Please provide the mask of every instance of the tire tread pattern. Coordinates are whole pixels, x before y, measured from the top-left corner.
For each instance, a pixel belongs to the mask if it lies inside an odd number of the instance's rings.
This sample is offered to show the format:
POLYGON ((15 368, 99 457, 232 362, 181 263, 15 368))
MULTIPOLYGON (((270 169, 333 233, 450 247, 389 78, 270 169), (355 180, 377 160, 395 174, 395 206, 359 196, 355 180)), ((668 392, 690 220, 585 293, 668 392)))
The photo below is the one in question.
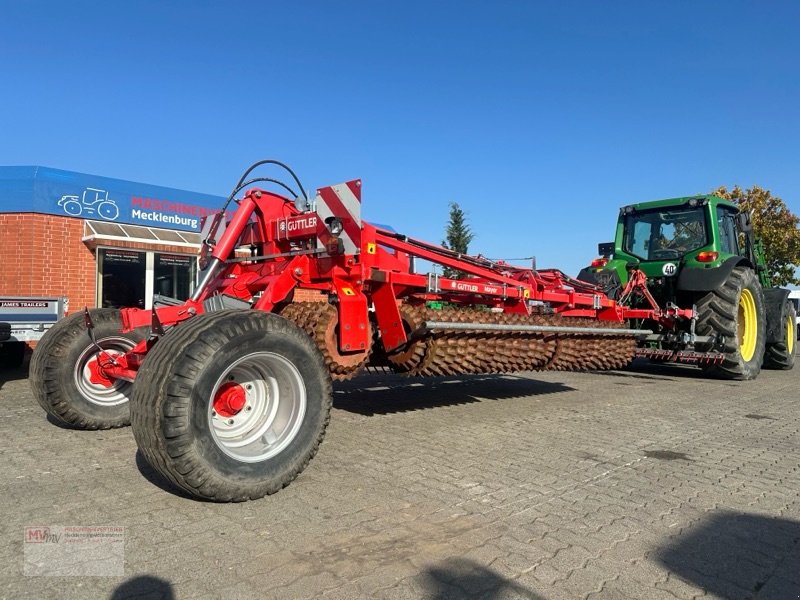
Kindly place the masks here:
MULTIPOLYGON (((721 364, 703 368, 707 373, 726 379, 754 379, 760 371, 764 356, 766 332, 765 304, 763 292, 752 269, 740 266, 734 268, 728 278, 722 285, 706 294, 696 302, 698 316, 696 333, 703 336, 722 335, 725 339, 723 354, 724 358, 721 364), (750 361, 744 361, 740 352, 737 333, 739 298, 745 288, 749 289, 753 296, 756 305, 757 319, 757 336, 755 352, 750 361)), ((698 349, 702 351, 713 350, 710 346, 698 344, 698 349)))
MULTIPOLYGON (((129 414, 115 418, 87 414, 79 409, 70 393, 71 382, 64 379, 70 377, 74 364, 67 364, 69 355, 77 345, 86 346, 81 340, 88 340, 88 333, 84 321, 84 313, 76 313, 62 319, 49 329, 38 343, 31 358, 29 373, 29 383, 35 397, 44 410, 52 417, 65 424, 78 429, 91 430, 119 428, 130 424, 129 414)), ((122 323, 119 310, 106 308, 91 309, 91 317, 96 327, 107 327, 117 329, 121 332, 122 323)), ((143 333, 132 333, 132 339, 138 340, 143 333)))
POLYGON ((781 321, 783 324, 780 329, 785 338, 779 342, 773 343, 766 346, 764 361, 764 368, 782 370, 789 370, 793 368, 795 361, 795 352, 789 353, 786 335, 797 335, 794 324, 789 332, 785 325, 787 318, 791 318, 792 324, 796 323, 796 312, 793 303, 788 299, 781 314, 781 321))
POLYGON ((291 322, 276 315, 259 311, 225 310, 190 319, 178 326, 155 345, 139 371, 131 400, 132 427, 138 447, 149 464, 178 488, 194 497, 220 502, 238 502, 273 494, 289 484, 304 470, 316 453, 324 437, 329 421, 332 402, 332 388, 329 373, 316 346, 304 332, 291 322), (249 481, 245 474, 238 477, 220 473, 209 466, 198 453, 192 442, 190 428, 190 390, 193 382, 200 374, 208 357, 213 355, 219 345, 227 340, 246 333, 254 328, 285 336, 299 343, 307 353, 323 383, 322 406, 323 421, 311 445, 297 460, 276 479, 269 481, 249 481), (164 411, 165 400, 169 397, 168 411, 164 411))

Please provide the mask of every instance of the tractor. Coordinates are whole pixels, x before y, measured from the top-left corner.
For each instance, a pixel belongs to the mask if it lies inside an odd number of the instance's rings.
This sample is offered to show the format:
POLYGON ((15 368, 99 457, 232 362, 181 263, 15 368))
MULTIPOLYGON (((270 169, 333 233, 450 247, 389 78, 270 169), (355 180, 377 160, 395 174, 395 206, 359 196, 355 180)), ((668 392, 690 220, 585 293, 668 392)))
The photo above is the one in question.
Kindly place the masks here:
POLYGON ((698 364, 710 375, 728 379, 754 379, 763 367, 787 370, 793 368, 796 310, 787 290, 772 285, 766 265, 761 241, 754 235, 750 215, 739 210, 736 204, 714 195, 701 195, 627 205, 620 209, 614 242, 598 244, 599 257, 579 273, 578 279, 597 285, 610 297, 631 308, 661 306, 694 309, 694 318, 658 323, 646 318, 634 319, 633 326, 655 331, 638 339, 636 356, 653 360, 698 364), (632 293, 626 293, 633 277, 647 280, 632 293))

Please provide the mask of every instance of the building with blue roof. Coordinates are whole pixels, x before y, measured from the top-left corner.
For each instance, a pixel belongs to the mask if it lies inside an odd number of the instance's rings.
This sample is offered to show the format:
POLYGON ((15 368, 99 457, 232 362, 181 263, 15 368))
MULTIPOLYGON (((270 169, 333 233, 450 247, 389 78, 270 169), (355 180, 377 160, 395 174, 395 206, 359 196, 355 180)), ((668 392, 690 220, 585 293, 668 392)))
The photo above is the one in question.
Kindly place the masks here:
POLYGON ((0 230, 3 234, 0 256, 4 271, 0 283, 0 296, 62 296, 68 298, 73 311, 85 305, 91 307, 151 306, 154 293, 184 299, 190 295, 195 279, 200 226, 203 218, 219 210, 225 201, 222 197, 161 186, 38 166, 0 167, 0 230))

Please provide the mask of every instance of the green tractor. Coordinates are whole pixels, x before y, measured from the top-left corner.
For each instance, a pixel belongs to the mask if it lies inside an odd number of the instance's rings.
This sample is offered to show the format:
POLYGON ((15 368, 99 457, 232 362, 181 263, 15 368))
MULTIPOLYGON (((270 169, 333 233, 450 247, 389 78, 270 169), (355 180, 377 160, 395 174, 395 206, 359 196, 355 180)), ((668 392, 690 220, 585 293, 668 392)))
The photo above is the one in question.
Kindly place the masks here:
POLYGON ((636 354, 647 359, 698 364, 711 375, 729 379, 754 379, 763 367, 787 370, 793 368, 796 312, 788 290, 772 286, 766 266, 761 242, 753 233, 749 214, 740 211, 734 203, 712 195, 706 195, 657 201, 625 206, 620 211, 614 243, 599 244, 600 257, 579 273, 578 279, 597 285, 612 297, 635 308, 658 307, 666 314, 675 314, 671 328, 640 319, 632 324, 644 331, 636 354), (679 309, 694 308, 694 318, 681 318, 679 309), (647 286, 635 285, 633 278, 641 278, 643 273, 647 286))

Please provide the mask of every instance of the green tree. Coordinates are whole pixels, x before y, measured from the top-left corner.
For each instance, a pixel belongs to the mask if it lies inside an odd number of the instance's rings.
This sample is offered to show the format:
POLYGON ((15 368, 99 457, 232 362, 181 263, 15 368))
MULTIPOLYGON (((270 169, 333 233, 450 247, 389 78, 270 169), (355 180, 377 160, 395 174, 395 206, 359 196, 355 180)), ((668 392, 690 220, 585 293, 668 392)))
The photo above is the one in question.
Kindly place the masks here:
POLYGON ((768 272, 774 285, 800 284, 800 280, 797 276, 796 268, 800 263, 800 217, 792 213, 780 197, 772 195, 770 191, 757 186, 744 190, 737 185, 731 191, 723 186, 714 191, 715 195, 736 202, 742 212, 751 212, 754 233, 763 241, 768 272))
MULTIPOLYGON (((446 230, 446 236, 441 245, 446 248, 462 254, 467 254, 469 245, 475 236, 470 227, 467 221, 466 214, 456 202, 449 203, 450 208, 448 224, 446 230)), ((457 278, 462 276, 462 272, 446 267, 444 269, 444 276, 450 278, 457 278)))

